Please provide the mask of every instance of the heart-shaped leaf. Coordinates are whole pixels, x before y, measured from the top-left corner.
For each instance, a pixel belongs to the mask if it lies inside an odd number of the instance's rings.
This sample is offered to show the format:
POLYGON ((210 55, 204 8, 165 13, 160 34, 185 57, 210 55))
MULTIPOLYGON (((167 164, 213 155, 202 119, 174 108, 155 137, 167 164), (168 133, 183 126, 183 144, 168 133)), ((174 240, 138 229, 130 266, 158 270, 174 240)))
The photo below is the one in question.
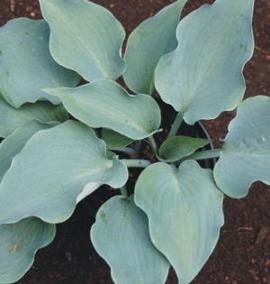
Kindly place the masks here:
POLYGON ((254 0, 216 0, 213 5, 205 5, 189 15, 181 21, 177 29, 177 37, 179 44, 176 50, 168 55, 164 55, 159 62, 155 74, 155 85, 160 95, 165 102, 171 105, 178 111, 182 113, 184 119, 188 124, 192 124, 201 119, 211 119, 217 117, 222 111, 234 109, 242 101, 246 87, 242 72, 245 64, 251 58, 254 48, 252 25, 252 20, 254 4, 254 0))
POLYGON ((106 144, 109 149, 121 149, 127 146, 133 142, 133 140, 116 132, 109 129, 104 129, 106 128, 102 129, 101 134, 102 139, 106 144))
POLYGON ((0 284, 14 283, 18 281, 29 269, 33 263, 35 254, 37 250, 46 246, 54 240, 55 232, 55 225, 47 224, 36 218, 30 218, 21 221, 15 224, 1 225, 0 228, 0 284))
POLYGON ((62 105, 54 106, 47 102, 38 102, 34 104, 26 104, 20 108, 16 109, 12 107, 0 96, 0 122, 1 120, 0 129, 0 137, 6 137, 12 133, 16 128, 21 126, 33 120, 38 121, 42 123, 57 122, 57 121, 62 122, 68 119, 68 114, 62 105))
POLYGON ((246 100, 238 107, 237 116, 232 121, 229 126, 229 131, 225 139, 225 142, 221 152, 220 157, 214 169, 214 176, 217 184, 226 195, 235 198, 240 198, 246 196, 248 193, 249 188, 252 183, 258 180, 270 185, 270 98, 265 96, 257 96, 246 100))
POLYGON ((5 26, 0 28, 0 92, 6 100, 12 105, 17 108, 23 104, 29 102, 35 102, 38 100, 48 100, 55 104, 60 102, 58 99, 43 92, 42 88, 48 88, 65 86, 69 87, 76 86, 80 79, 77 74, 60 66, 54 62, 49 52, 49 28, 45 21, 41 20, 32 20, 24 18, 9 21, 5 26))
POLYGON ((110 80, 100 80, 75 88, 62 88, 45 90, 49 93, 59 97, 68 111, 75 117, 91 127, 97 128, 101 127, 113 130, 134 140, 138 140, 150 136, 158 130, 161 120, 160 110, 158 105, 152 97, 145 95, 138 95, 134 96, 130 95, 119 85, 115 82, 110 80))
POLYGON ((13 159, 22 149, 28 140, 38 131, 44 129, 49 128, 49 125, 40 124, 40 123, 33 121, 32 121, 18 128, 10 135, 0 144, 0 181, 1 181, 4 175, 9 168, 13 159))
POLYGON ((197 162, 190 160, 182 163, 178 169, 165 163, 157 163, 152 165, 143 171, 137 182, 135 189, 135 203, 144 210, 148 217, 149 221, 150 236, 154 244, 168 259, 176 271, 179 280, 181 284, 185 284, 190 283, 200 270, 205 263, 212 252, 218 240, 220 228, 224 221, 222 207, 223 199, 223 195, 216 187, 210 170, 200 168, 197 162))
POLYGON ((197 150, 205 146, 210 143, 207 139, 196 138, 187 136, 171 136, 163 142, 159 150, 159 155, 160 157, 168 162, 174 162, 179 160, 192 154, 197 150))
POLYGON ((26 144, 22 150, 13 160, 12 165, 5 175, 0 185, 0 198, 1 202, 0 211, 0 224, 7 223, 14 223, 24 218, 33 216, 41 218, 44 221, 50 223, 59 223, 68 219, 74 211, 78 197, 86 185, 90 183, 108 184, 113 187, 121 187, 126 183, 128 176, 127 167, 115 157, 107 158, 105 143, 96 137, 95 133, 88 127, 74 121, 68 121, 50 129, 40 131, 34 135, 26 144))
POLYGON ((176 29, 181 12, 187 0, 179 0, 163 9, 156 15, 142 22, 131 34, 128 40, 124 59, 126 64, 126 70, 124 74, 124 78, 125 82, 130 89, 137 93, 151 94, 154 87, 154 71, 159 60, 162 55, 175 49, 177 45, 176 34, 176 29))
POLYGON ((125 37, 125 33, 124 29, 118 20, 106 9, 90 1, 80 0, 39 0, 43 17, 45 18, 49 25, 51 30, 50 45, 51 54, 58 63, 68 68, 76 71, 87 80, 90 81, 97 79, 104 78, 116 79, 124 72, 124 64, 120 54, 120 50, 125 37))
POLYGON ((161 284, 165 283, 170 265, 161 253, 157 251, 151 242, 148 229, 147 218, 144 214, 134 203, 132 198, 127 199, 117 196, 104 203, 97 213, 96 221, 91 230, 91 240, 96 250, 106 261, 110 265, 112 278, 115 283, 120 284, 161 284))

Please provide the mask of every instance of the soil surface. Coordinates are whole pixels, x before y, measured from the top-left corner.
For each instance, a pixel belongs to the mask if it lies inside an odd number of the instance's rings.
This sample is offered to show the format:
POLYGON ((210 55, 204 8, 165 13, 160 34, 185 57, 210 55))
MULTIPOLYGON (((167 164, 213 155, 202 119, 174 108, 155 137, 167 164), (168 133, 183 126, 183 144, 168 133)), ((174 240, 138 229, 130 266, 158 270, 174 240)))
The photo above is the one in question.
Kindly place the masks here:
MULTIPOLYGON (((224 207, 226 221, 221 233, 221 238, 215 251, 201 272, 192 283, 197 284, 257 284, 270 283, 270 188, 260 183, 255 183, 247 198, 239 200, 226 199, 224 207)), ((103 284, 112 283, 109 268, 96 254, 89 240, 89 229, 94 220, 96 209, 100 204, 99 197, 104 194, 99 191, 83 202, 78 207, 74 215, 67 223, 59 225, 57 237, 51 246, 41 251, 37 255, 35 264, 29 273, 18 283, 23 284, 103 284)), ((246 96, 265 95, 270 95, 270 0, 256 0, 254 25, 256 44, 255 55, 245 69, 248 87, 246 96)), ((128 33, 143 20, 153 15, 160 9, 170 2, 169 0, 97 0, 96 2, 103 5, 112 11, 124 25, 128 33)), ((23 16, 34 18, 41 18, 37 0, 0 0, 0 25, 4 24, 10 19, 23 16)), ((231 112, 222 114, 217 120, 204 122, 217 146, 220 144, 220 139, 224 137, 228 123, 235 113, 231 112)), ((190 0, 184 12, 186 14, 203 3, 210 2, 202 0, 190 0)), ((167 283, 172 284, 178 283, 172 272, 167 283)), ((114 192, 107 188, 106 194, 110 195, 114 192)))

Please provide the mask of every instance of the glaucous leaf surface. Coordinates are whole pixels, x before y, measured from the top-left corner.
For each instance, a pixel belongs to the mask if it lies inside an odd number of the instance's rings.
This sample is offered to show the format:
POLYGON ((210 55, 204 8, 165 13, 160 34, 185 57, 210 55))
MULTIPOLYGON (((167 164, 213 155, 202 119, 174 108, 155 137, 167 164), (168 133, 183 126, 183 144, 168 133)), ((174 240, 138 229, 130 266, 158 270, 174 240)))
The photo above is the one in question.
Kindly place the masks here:
POLYGON ((245 100, 239 107, 237 111, 237 115, 232 121, 229 126, 229 131, 227 135, 218 161, 214 169, 214 174, 215 180, 220 189, 227 195, 233 198, 240 198, 246 196, 252 183, 259 180, 269 185, 270 185, 270 102, 270 98, 265 96, 257 96, 245 100))
POLYGON ((97 128, 101 127, 110 129, 134 140, 138 140, 150 136, 158 130, 161 122, 161 116, 159 106, 153 98, 147 95, 130 95, 119 85, 115 82, 110 80, 100 80, 75 88, 62 88, 45 90, 49 93, 59 97, 67 110, 76 118, 91 127, 97 128))
POLYGON ((181 12, 187 0, 179 0, 169 5, 163 9, 156 15, 142 22, 131 34, 128 40, 124 59, 126 64, 126 70, 124 74, 124 78, 125 82, 130 89, 136 93, 140 93, 151 94, 154 87, 154 71, 159 60, 162 55, 175 49, 177 45, 176 34, 176 29, 181 12))
POLYGON ((33 20, 25 18, 18 18, 10 21, 0 29, 0 92, 6 100, 13 106, 17 108, 25 103, 29 102, 33 103, 39 100, 48 100, 55 104, 59 103, 58 99, 42 91, 43 88, 48 88, 65 86, 70 87, 76 86, 80 79, 77 74, 58 65, 52 58, 49 52, 49 28, 47 24, 44 20, 33 20))
POLYGON ((151 239, 156 247, 165 255, 174 268, 181 284, 186 284, 191 282, 201 269, 212 252, 218 240, 220 229, 224 222, 222 206, 223 200, 223 195, 216 187, 210 170, 202 169, 193 159, 182 163, 178 169, 165 163, 156 163, 145 169, 140 176, 135 187, 135 203, 147 214, 149 221, 149 226, 151 239))
POLYGON ((77 204, 92 193, 102 185, 103 184, 101 184, 97 182, 91 182, 93 183, 88 183, 83 189, 83 190, 77 197, 76 202, 77 204))
POLYGON ((216 0, 213 5, 205 5, 183 19, 180 23, 177 29, 177 37, 179 44, 175 51, 162 57, 157 67, 155 74, 155 85, 160 95, 165 102, 173 106, 176 110, 181 112, 186 123, 192 124, 201 119, 211 119, 216 117, 223 111, 233 109, 240 104, 246 88, 245 81, 242 73, 244 65, 251 57, 254 49, 254 45, 252 27, 252 18, 253 14, 254 0, 216 0))
POLYGON ((39 131, 27 142, 23 149, 13 160, 12 165, 5 175, 0 185, 0 200, 2 200, 0 211, 0 224, 7 223, 14 223, 24 218, 32 216, 39 217, 44 221, 50 223, 59 223, 68 219, 74 211, 78 197, 88 183, 93 183, 107 184, 113 187, 121 187, 126 183, 128 176, 127 167, 115 157, 107 158, 106 147, 104 142, 96 137, 94 131, 78 122, 72 121, 68 121, 50 129, 39 131))
POLYGON ((55 234, 55 225, 45 223, 37 218, 28 218, 15 224, 1 225, 0 228, 0 284, 15 283, 29 270, 33 263, 35 254, 36 254, 37 250, 46 246, 53 241, 55 234))
POLYGON ((125 37, 125 32, 120 22, 106 9, 90 1, 82 0, 39 0, 43 17, 45 18, 49 25, 51 30, 50 45, 50 50, 52 55, 57 62, 63 66, 76 71, 87 80, 90 81, 97 79, 104 78, 116 79, 124 72, 124 63, 120 55, 120 51, 125 37))
POLYGON ((133 142, 133 140, 116 132, 109 129, 104 128, 103 130, 102 128, 101 135, 102 139, 106 144, 109 149, 119 149, 123 148, 127 146, 133 142))
POLYGON ((49 125, 42 124, 38 122, 32 121, 18 128, 3 141, 0 145, 0 182, 6 172, 9 168, 13 159, 22 149, 28 140, 38 131, 44 129, 49 128, 49 125))
POLYGON ((33 120, 45 123, 54 122, 58 122, 56 121, 62 122, 68 119, 68 114, 65 110, 62 105, 54 106, 47 102, 38 102, 34 104, 26 104, 20 108, 16 109, 11 106, 0 96, 0 137, 4 138, 11 134, 16 128, 21 126, 33 120))
POLYGON ((154 247, 150 239, 148 229, 147 218, 143 212, 134 204, 133 198, 126 199, 120 196, 112 198, 102 205, 97 214, 96 222, 91 229, 91 240, 97 252, 104 258, 111 268, 111 273, 113 281, 118 284, 161 284, 165 283, 168 273, 170 265, 163 255, 154 247))
POLYGON ((172 136, 165 140, 162 144, 159 150, 159 156, 163 159, 168 162, 173 162, 177 161, 194 153, 194 152, 210 143, 207 139, 196 138, 187 136, 172 136))
MULTIPOLYGON (((49 244, 54 239, 55 233, 55 226, 45 223, 39 219, 35 218, 29 218, 14 224, 0 225, 0 283, 13 283, 18 281, 29 269, 33 263, 35 254, 37 250, 49 244)), ((50 126, 43 125, 37 122, 33 121, 18 128, 0 144, 0 182, 11 164, 12 160, 21 150, 25 144, 35 132, 50 126)), ((5 200, 1 200, 1 206, 5 200)))

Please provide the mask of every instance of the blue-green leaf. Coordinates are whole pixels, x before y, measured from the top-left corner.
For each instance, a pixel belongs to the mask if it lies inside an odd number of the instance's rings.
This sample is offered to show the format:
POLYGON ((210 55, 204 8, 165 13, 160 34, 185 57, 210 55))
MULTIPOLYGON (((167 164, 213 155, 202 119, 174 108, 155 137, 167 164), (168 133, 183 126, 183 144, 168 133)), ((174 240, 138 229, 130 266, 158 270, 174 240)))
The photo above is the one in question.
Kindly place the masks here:
POLYGON ((212 172, 207 169, 202 169, 193 159, 182 163, 178 169, 165 163, 156 163, 145 169, 138 179, 135 189, 135 203, 147 214, 149 221, 150 236, 153 243, 167 258, 174 268, 181 284, 186 284, 191 282, 201 269, 211 254, 218 240, 220 229, 224 222, 222 206, 223 200, 223 195, 217 188, 213 179, 212 172))
POLYGON ((245 64, 251 58, 254 48, 252 25, 252 20, 254 4, 254 0, 216 0, 213 5, 205 5, 189 15, 181 21, 177 29, 177 38, 179 42, 177 49, 173 52, 162 57, 157 67, 155 74, 155 85, 160 95, 165 102, 173 106, 176 110, 181 112, 185 120, 188 124, 192 124, 201 119, 211 119, 216 117, 223 111, 233 109, 240 104, 245 92, 246 87, 244 78, 242 72, 245 64))
POLYGON ((131 34, 128 40, 124 59, 126 64, 126 70, 124 74, 124 80, 128 87, 134 92, 139 93, 151 94, 154 86, 154 71, 159 60, 162 55, 175 49, 177 45, 176 34, 176 29, 181 12, 187 0, 179 0, 163 9, 156 15, 142 22, 131 34))
POLYGON ((33 263, 35 254, 36 254, 37 250, 46 246, 54 240, 55 232, 55 225, 47 224, 36 218, 30 218, 21 221, 15 224, 1 225, 0 228, 0 284, 14 283, 18 281, 29 269, 33 263))
POLYGON ((102 183, 96 182, 93 182, 89 183, 84 187, 82 192, 77 196, 76 203, 78 203, 88 196, 101 186, 102 186, 102 183))
POLYGON ((132 198, 127 199, 117 196, 104 203, 97 213, 96 221, 91 230, 91 239, 94 246, 98 253, 104 258, 111 268, 111 273, 113 281, 117 284, 161 284, 165 283, 170 265, 164 257, 153 245, 150 240, 147 222, 147 218, 144 214, 134 203, 132 198))
POLYGON ((225 139, 225 142, 220 155, 220 158, 214 168, 214 175, 216 183, 225 194, 234 198, 240 198, 246 196, 252 183, 259 180, 269 185, 270 185, 270 98, 265 96, 257 96, 246 100, 238 107, 237 115, 232 121, 229 126, 229 131, 225 139))
POLYGON ((159 156, 163 159, 168 162, 174 162, 179 160, 192 154, 197 150, 205 146, 210 143, 209 140, 205 139, 197 138, 186 136, 171 136, 162 143, 159 150, 159 156))
POLYGON ((161 122, 161 116, 159 106, 153 98, 147 95, 137 95, 133 96, 128 94, 122 87, 115 82, 110 80, 100 80, 75 88, 67 88, 49 89, 47 92, 60 98, 66 109, 75 117, 84 123, 91 127, 97 128, 101 127, 110 129, 115 131, 134 140, 138 140, 150 136, 158 130, 161 122))
POLYGON ((60 66, 54 62, 49 52, 49 28, 45 21, 41 20, 32 20, 24 18, 9 21, 5 26, 0 28, 0 92, 6 100, 12 105, 17 108, 23 104, 29 102, 35 102, 38 100, 48 100, 55 104, 59 103, 58 98, 51 96, 41 90, 44 88, 48 88, 66 86, 71 87, 76 85, 80 79, 77 74, 60 66))
POLYGON ((133 142, 133 140, 116 132, 109 129, 104 129, 106 128, 102 129, 101 134, 102 139, 106 144, 109 149, 121 149, 127 146, 133 142))
MULTIPOLYGON (((33 263, 35 254, 37 250, 49 244, 54 239, 55 233, 55 226, 50 224, 45 223, 39 219, 35 218, 29 218, 13 224, 0 225, 0 283, 3 284, 16 282, 27 272, 33 263)), ((33 121, 34 122, 29 122, 25 125, 18 128, 0 144, 0 182, 11 164, 12 160, 22 149, 27 141, 31 138, 33 134, 42 129, 50 127, 33 121)))
POLYGON ((128 176, 127 167, 115 157, 107 158, 105 143, 96 137, 94 131, 78 122, 72 121, 68 121, 55 127, 45 130, 40 131, 34 135, 26 144, 20 153, 12 160, 12 165, 6 173, 0 185, 0 198, 1 202, 0 211, 0 224, 9 223, 14 223, 24 218, 33 216, 41 218, 44 221, 50 223, 59 223, 68 219, 73 212, 78 201, 78 197, 82 192, 87 184, 92 183, 107 184, 113 187, 121 187, 126 183, 128 176))
POLYGON ((0 96, 0 122, 1 120, 0 128, 0 137, 4 138, 11 134, 15 129, 33 120, 35 120, 42 123, 57 122, 57 121, 62 122, 68 119, 68 114, 62 105, 54 106, 47 102, 38 102, 34 104, 26 104, 20 108, 16 109, 11 106, 0 96))
POLYGON ((1 181, 4 175, 9 168, 13 159, 22 149, 28 140, 38 131, 44 129, 49 128, 49 125, 42 124, 34 121, 32 121, 18 128, 3 141, 0 145, 0 181, 1 181))
POLYGON ((50 45, 51 54, 58 63, 68 68, 76 71, 87 80, 90 81, 97 79, 104 78, 116 79, 124 72, 124 64, 120 54, 120 50, 125 37, 125 33, 124 29, 118 20, 106 9, 90 1, 80 0, 39 0, 43 17, 45 18, 49 25, 51 30, 50 45))

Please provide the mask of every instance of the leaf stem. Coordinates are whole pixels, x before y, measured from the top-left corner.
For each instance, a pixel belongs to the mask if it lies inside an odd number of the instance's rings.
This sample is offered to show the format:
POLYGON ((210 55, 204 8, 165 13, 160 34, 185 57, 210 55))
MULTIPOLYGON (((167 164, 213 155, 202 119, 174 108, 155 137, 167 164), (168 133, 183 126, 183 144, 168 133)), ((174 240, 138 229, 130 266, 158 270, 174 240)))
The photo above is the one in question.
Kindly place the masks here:
POLYGON ((154 153, 155 155, 157 152, 157 148, 158 150, 156 142, 153 136, 151 136, 147 138, 148 141, 150 145, 152 150, 154 153))
POLYGON ((222 149, 211 149, 213 150, 209 150, 201 151, 197 152, 189 156, 188 159, 200 160, 216 158, 220 156, 221 150, 222 149))
POLYGON ((138 152, 133 149, 129 147, 124 147, 126 148, 112 148, 109 150, 113 151, 116 151, 121 152, 128 155, 133 155, 138 154, 136 153, 138 152))
POLYGON ((126 167, 133 168, 144 168, 148 167, 151 163, 150 161, 141 159, 121 159, 121 161, 125 163, 128 166, 126 167))
POLYGON ((183 120, 183 116, 181 112, 178 112, 178 113, 173 123, 169 133, 168 136, 175 136, 177 134, 178 130, 179 129, 181 125, 183 120))

